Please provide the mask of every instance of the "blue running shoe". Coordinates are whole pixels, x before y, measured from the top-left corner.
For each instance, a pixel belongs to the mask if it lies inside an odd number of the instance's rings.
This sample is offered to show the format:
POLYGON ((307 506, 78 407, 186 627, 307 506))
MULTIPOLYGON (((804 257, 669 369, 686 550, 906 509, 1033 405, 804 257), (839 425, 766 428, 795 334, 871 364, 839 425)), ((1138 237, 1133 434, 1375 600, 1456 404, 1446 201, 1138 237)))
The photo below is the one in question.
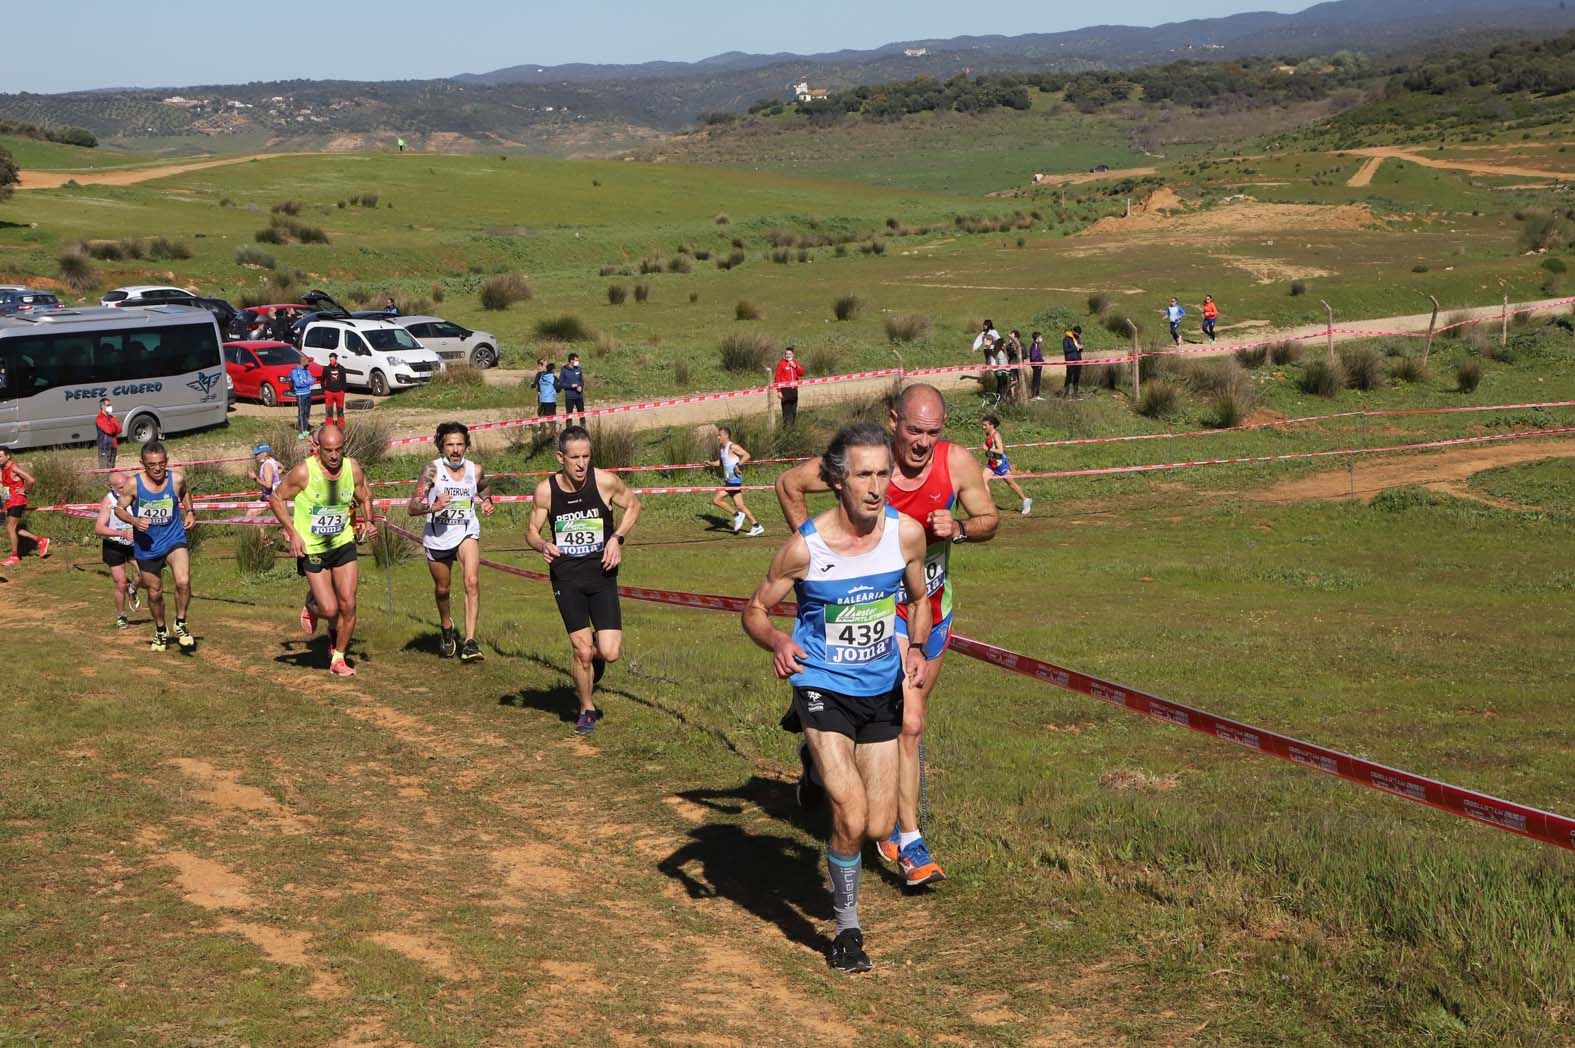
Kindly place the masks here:
POLYGON ((900 851, 899 863, 907 888, 916 888, 944 880, 945 874, 933 859, 925 843, 922 838, 913 842, 900 851))

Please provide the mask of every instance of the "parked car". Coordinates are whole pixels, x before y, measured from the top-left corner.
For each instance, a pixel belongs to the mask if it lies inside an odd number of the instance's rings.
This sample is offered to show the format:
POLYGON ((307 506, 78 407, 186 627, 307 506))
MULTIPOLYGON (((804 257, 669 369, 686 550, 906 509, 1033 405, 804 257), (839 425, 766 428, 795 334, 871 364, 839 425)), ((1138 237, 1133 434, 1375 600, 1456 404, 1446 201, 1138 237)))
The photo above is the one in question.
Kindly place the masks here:
POLYGON ((446 367, 437 353, 423 347, 403 328, 384 320, 364 320, 340 315, 322 317, 308 321, 302 329, 300 340, 301 350, 320 366, 327 365, 329 352, 337 352, 349 385, 367 389, 374 395, 383 396, 394 390, 424 384, 446 367))
POLYGON ((434 351, 447 362, 464 361, 475 367, 484 369, 496 366, 499 358, 496 338, 489 333, 470 330, 458 324, 432 316, 389 316, 388 321, 404 328, 425 347, 434 351))
POLYGON ((227 410, 233 410, 237 399, 236 387, 233 379, 227 370, 225 375, 227 395, 227 410))
MULTIPOLYGON (((213 315, 225 340, 247 338, 248 332, 244 326, 241 312, 226 300, 219 298, 196 297, 189 303, 168 303, 175 304, 190 305, 205 309, 213 315)), ((137 302, 135 304, 147 305, 153 303, 137 302)), ((129 299, 127 305, 133 303, 129 299)))
POLYGON ((21 288, 13 290, 0 290, 0 316, 11 316, 24 315, 37 311, 59 309, 63 306, 53 293, 21 288))
POLYGON ((113 289, 105 294, 100 304, 106 307, 120 307, 129 305, 188 304, 197 297, 192 291, 170 286, 148 285, 136 285, 113 289))
MULTIPOLYGON (((269 407, 284 403, 295 403, 296 399, 288 375, 300 359, 300 352, 289 344, 272 340, 245 340, 225 343, 223 348, 226 373, 233 380, 237 397, 257 401, 269 407)), ((320 383, 314 383, 312 399, 319 402, 324 398, 320 383)))
POLYGON ((283 314, 293 325, 298 318, 309 310, 307 306, 297 303, 291 304, 282 303, 261 305, 245 308, 240 311, 247 328, 246 338, 264 340, 273 338, 273 322, 276 315, 283 314))

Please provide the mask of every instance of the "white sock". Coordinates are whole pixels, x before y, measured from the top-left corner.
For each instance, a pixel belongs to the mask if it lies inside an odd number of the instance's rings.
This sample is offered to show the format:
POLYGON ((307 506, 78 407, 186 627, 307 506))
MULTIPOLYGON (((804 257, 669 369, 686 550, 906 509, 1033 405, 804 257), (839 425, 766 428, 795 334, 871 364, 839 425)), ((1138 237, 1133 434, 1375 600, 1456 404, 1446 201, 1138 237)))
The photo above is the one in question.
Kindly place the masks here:
POLYGON ((904 849, 916 841, 920 840, 922 835, 918 830, 910 832, 899 830, 899 847, 904 849))

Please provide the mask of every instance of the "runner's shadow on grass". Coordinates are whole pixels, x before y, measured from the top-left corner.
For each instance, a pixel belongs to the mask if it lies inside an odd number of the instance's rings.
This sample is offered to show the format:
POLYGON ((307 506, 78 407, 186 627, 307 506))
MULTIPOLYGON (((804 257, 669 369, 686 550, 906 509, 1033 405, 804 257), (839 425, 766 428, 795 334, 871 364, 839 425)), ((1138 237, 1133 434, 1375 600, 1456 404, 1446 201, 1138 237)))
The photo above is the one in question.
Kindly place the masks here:
POLYGON ((658 864, 658 870, 683 886, 691 898, 725 898, 779 929, 790 940, 820 952, 830 944, 817 925, 831 918, 829 897, 820 874, 822 861, 819 849, 781 835, 752 833, 738 825, 717 822, 690 829, 687 842, 658 864))
POLYGON ((414 652, 428 654, 441 657, 441 632, 429 630, 416 635, 405 644, 402 650, 406 652, 414 652))
POLYGON ((697 513, 696 518, 706 524, 707 531, 732 533, 732 516, 725 517, 710 513, 697 513))
MULTIPOLYGON (((283 653, 275 657, 274 661, 279 664, 307 670, 326 670, 330 655, 330 643, 325 633, 305 640, 287 640, 280 643, 283 653)), ((358 648, 353 639, 351 649, 345 653, 354 667, 374 661, 373 657, 358 648)))
POLYGON ((697 788, 678 792, 676 796, 723 814, 742 815, 751 804, 773 819, 796 827, 812 836, 824 836, 826 808, 812 813, 799 806, 794 783, 754 775, 737 786, 729 789, 697 788))
POLYGON ((575 723, 579 712, 579 702, 576 690, 571 682, 548 687, 524 688, 518 692, 502 695, 498 701, 498 705, 519 709, 530 709, 556 715, 564 723, 575 723))

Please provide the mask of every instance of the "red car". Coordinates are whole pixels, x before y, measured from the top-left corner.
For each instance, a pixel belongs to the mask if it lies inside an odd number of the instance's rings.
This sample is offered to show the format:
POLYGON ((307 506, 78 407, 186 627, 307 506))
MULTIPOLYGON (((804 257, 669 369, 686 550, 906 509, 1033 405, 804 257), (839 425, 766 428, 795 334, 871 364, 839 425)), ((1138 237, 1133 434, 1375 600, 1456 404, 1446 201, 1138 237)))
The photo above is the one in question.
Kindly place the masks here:
MULTIPOLYGON (((259 401, 269 407, 282 403, 294 403, 296 399, 288 375, 300 359, 300 352, 289 344, 270 340, 225 342, 224 353, 226 370, 233 382, 237 398, 259 401)), ((323 392, 319 381, 314 385, 312 399, 317 402, 323 400, 323 392)))

